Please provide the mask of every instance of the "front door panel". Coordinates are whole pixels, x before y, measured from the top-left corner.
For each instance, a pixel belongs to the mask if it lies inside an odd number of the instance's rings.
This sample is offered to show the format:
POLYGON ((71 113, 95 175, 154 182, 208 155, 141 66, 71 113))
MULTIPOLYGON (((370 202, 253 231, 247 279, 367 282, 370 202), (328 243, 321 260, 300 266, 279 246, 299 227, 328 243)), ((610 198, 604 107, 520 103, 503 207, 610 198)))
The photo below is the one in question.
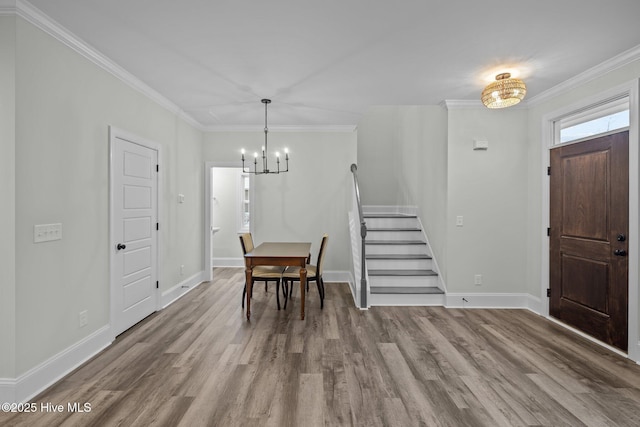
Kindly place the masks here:
POLYGON ((551 173, 550 182, 551 192, 550 281, 550 315, 606 343, 626 351, 627 347, 628 277, 628 245, 626 239, 628 232, 628 130, 551 150, 551 173))

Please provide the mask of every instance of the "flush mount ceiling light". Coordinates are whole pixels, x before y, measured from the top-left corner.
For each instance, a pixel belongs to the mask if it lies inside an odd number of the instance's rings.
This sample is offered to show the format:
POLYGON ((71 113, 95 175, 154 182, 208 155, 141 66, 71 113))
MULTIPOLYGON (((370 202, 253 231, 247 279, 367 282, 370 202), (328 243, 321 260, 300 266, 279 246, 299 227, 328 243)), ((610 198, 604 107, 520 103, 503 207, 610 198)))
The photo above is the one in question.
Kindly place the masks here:
POLYGON ((249 173, 258 175, 263 174, 276 174, 288 172, 289 153, 287 148, 284 149, 286 165, 286 170, 280 170, 280 153, 276 151, 276 170, 269 170, 268 163, 268 151, 267 138, 268 134, 267 117, 267 107, 271 100, 269 99, 262 99, 261 101, 265 106, 265 122, 264 133, 265 135, 264 146, 262 146, 262 169, 260 172, 257 168, 258 162, 258 153, 254 152, 254 169, 245 169, 245 150, 241 149, 241 156, 243 173, 249 173))
POLYGON ((511 78, 511 73, 501 73, 496 76, 496 80, 488 85, 482 92, 481 99, 483 104, 487 107, 492 109, 505 108, 518 104, 526 95, 526 85, 521 79, 511 78))

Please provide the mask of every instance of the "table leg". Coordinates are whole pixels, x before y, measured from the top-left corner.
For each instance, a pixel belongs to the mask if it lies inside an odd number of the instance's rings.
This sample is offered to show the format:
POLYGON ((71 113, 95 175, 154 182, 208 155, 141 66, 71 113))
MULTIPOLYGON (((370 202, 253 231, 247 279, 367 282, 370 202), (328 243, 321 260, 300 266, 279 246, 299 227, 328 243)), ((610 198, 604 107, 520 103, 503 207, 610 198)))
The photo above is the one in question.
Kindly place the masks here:
POLYGON ((300 284, 301 306, 301 320, 304 320, 305 316, 305 298, 306 284, 307 272, 305 267, 300 268, 300 284))
POLYGON ((247 320, 250 320, 251 310, 250 312, 250 307, 252 291, 252 267, 247 265, 246 270, 246 314, 247 320))

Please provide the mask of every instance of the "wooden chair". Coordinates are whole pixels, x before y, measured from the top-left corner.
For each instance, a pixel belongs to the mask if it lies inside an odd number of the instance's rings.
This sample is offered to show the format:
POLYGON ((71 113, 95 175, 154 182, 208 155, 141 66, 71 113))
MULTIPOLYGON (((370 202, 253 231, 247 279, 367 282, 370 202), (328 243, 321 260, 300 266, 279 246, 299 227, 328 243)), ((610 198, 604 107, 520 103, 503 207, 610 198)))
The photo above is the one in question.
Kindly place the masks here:
MULTIPOLYGON (((306 264, 307 276, 307 290, 310 281, 315 281, 317 286, 321 301, 321 309, 323 309, 325 291, 322 273, 325 252, 328 241, 328 234, 323 234, 316 265, 306 264)), ((300 267, 288 266, 282 275, 283 281, 283 287, 285 291, 285 295, 289 290, 289 297, 292 297, 293 282, 300 282, 300 267)), ((286 309, 287 301, 285 298, 284 308, 286 309)))
MULTIPOLYGON (((252 268, 252 291, 253 289, 253 284, 257 281, 264 281, 265 285, 265 293, 267 290, 267 283, 270 281, 276 281, 276 297, 278 310, 280 310, 280 298, 279 300, 280 284, 285 267, 275 266, 257 266, 252 268)), ((251 252, 254 248, 252 237, 250 233, 245 233, 239 236, 241 245, 243 251, 243 255, 246 255, 246 253, 251 252)), ((242 309, 244 306, 247 288, 246 279, 242 297, 242 309)), ((285 309, 286 307, 287 296, 285 293, 285 309)))

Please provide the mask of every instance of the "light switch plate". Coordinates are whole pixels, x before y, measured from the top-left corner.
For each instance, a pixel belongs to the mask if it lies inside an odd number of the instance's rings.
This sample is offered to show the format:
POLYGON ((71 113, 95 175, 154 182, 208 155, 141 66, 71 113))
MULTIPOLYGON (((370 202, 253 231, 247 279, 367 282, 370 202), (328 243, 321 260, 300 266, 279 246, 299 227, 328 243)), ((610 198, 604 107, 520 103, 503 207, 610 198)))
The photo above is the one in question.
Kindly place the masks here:
POLYGON ((473 150, 488 150, 488 141, 486 140, 474 140, 473 145, 473 150))
POLYGON ((61 240, 62 238, 62 223, 56 223, 54 224, 46 224, 34 225, 34 243, 38 243, 50 241, 61 240))

